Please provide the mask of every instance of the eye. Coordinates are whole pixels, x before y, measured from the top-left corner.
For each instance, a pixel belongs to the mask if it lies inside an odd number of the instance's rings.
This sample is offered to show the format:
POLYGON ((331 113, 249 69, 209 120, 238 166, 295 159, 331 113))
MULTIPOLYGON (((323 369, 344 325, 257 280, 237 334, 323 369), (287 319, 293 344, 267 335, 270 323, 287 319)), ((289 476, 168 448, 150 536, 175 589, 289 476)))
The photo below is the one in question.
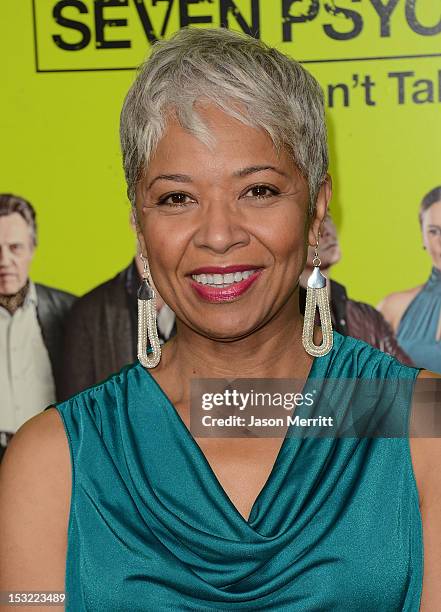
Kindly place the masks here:
POLYGON ((279 195, 280 191, 273 187, 267 186, 269 185, 260 184, 250 187, 244 195, 248 197, 259 199, 263 199, 271 197, 275 195, 279 195))
POLYGON ((173 207, 182 207, 186 205, 195 201, 192 197, 184 193, 178 192, 174 192, 176 193, 167 194, 161 197, 157 202, 157 206, 165 205, 173 207))

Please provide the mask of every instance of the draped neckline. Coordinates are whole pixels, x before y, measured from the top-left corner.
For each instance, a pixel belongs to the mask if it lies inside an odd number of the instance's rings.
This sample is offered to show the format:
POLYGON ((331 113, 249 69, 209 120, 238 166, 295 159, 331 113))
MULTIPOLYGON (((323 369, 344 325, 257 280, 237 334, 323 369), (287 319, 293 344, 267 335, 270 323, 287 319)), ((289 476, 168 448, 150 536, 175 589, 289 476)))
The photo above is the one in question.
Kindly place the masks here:
POLYGON ((427 282, 427 286, 431 288, 432 290, 435 289, 439 292, 441 293, 441 270, 433 266, 431 272, 431 273, 427 282))
MULTIPOLYGON (((273 483, 277 472, 283 464, 284 460, 288 461, 287 455, 288 447, 296 446, 302 441, 297 437, 288 435, 292 425, 287 428, 284 438, 271 468, 263 485, 260 489, 251 507, 248 518, 242 515, 226 491, 204 453, 171 400, 161 386, 151 374, 148 369, 138 362, 138 366, 147 377, 148 381, 156 388, 168 409, 177 427, 182 433, 191 449, 201 461, 205 472, 204 477, 210 481, 233 515, 246 528, 251 528, 255 532, 252 526, 258 505, 263 496, 273 483)), ((324 356, 314 358, 301 393, 306 391, 311 378, 325 377, 329 361, 334 349, 324 356)), ((153 350, 149 348, 147 352, 153 350)), ((297 407, 298 412, 300 407, 297 407)))

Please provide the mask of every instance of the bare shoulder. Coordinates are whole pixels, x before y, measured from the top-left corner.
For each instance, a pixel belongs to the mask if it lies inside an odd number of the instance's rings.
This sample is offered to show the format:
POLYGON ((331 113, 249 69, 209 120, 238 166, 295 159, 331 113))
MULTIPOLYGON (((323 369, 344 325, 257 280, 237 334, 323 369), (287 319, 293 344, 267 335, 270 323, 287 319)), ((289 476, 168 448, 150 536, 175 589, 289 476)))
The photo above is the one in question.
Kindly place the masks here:
POLYGON ((4 455, 0 470, 0 590, 64 590, 66 544, 71 488, 71 464, 69 447, 61 417, 55 408, 51 408, 28 420, 13 437, 4 455))
POLYGON ((424 285, 419 286, 405 291, 392 293, 385 297, 377 306, 377 310, 379 310, 387 321, 392 327, 395 333, 397 330, 401 319, 406 309, 421 290, 424 285))
MULTIPOLYGON (((424 568, 423 589, 420 612, 430 612, 436 609, 441 609, 441 585, 439 578, 441 571, 441 468, 441 437, 415 437, 410 439, 410 445, 413 465, 419 496, 423 528, 424 552, 424 568)), ((434 378, 441 379, 441 375, 426 370, 422 370, 417 378, 434 378)))
POLYGON ((59 476, 64 464, 68 464, 70 474, 70 460, 68 443, 61 417, 57 410, 53 407, 34 416, 21 426, 11 440, 5 453, 0 469, 0 477, 8 481, 12 478, 24 478, 33 472, 39 473, 40 468, 45 467, 45 472, 40 474, 41 479, 44 480, 44 474, 51 474, 55 477, 59 476))
MULTIPOLYGON (((439 492, 441 495, 441 480, 439 468, 441 465, 441 437, 423 437, 421 432, 413 435, 422 437, 411 437, 410 442, 412 457, 421 503, 423 504, 425 500, 433 491, 433 487, 439 487, 439 492)), ((418 375, 418 379, 437 379, 441 380, 441 375, 427 370, 422 369, 418 375)), ((441 404, 439 408, 441 411, 441 404)))

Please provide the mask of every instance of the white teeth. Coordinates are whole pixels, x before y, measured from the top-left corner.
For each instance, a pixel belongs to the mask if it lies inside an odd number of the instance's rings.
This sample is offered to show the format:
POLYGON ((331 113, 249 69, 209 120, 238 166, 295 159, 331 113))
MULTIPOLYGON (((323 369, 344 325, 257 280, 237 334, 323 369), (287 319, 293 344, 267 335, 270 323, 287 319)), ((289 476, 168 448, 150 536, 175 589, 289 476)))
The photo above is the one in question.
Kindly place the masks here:
POLYGON ((199 283, 206 285, 206 284, 217 287, 226 287, 232 284, 240 282, 245 279, 249 278, 256 270, 248 270, 241 272, 229 273, 224 275, 220 274, 206 274, 192 275, 192 278, 199 283))

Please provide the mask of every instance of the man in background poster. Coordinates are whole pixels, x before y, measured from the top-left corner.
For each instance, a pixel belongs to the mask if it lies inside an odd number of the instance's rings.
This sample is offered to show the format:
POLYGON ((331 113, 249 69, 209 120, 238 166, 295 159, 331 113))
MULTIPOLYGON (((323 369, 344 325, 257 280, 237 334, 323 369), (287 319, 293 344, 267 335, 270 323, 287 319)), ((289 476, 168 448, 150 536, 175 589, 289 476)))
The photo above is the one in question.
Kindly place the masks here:
MULTIPOLYGON (((137 360, 137 292, 140 285, 143 266, 138 254, 130 264, 111 279, 98 286, 77 300, 69 316, 66 328, 65 349, 63 360, 63 395, 69 397, 82 390, 102 381, 126 365, 137 360)), ((158 338, 162 344, 176 333, 175 314, 163 300, 155 288, 156 292, 158 338)), ((134 221, 131 214, 131 223, 134 230, 134 221)))
MULTIPOLYGON (((333 328, 338 332, 364 341, 376 348, 395 357, 404 364, 413 365, 409 357, 399 346, 392 329, 382 315, 373 306, 347 298, 346 288, 335 280, 329 279, 328 290, 333 328)), ((329 278, 330 268, 341 260, 341 254, 336 227, 328 210, 324 222, 319 247, 319 255, 321 262, 320 270, 329 278)), ((300 278, 300 287, 299 296, 301 313, 304 313, 306 300, 306 290, 307 280, 313 269, 312 261, 315 255, 315 250, 309 246, 307 262, 305 268, 300 278)))
POLYGON ((55 401, 62 399, 60 384, 60 367, 65 317, 75 299, 73 295, 30 281, 29 270, 37 246, 36 215, 31 203, 20 197, 9 194, 0 194, 0 427, 0 461, 11 437, 23 423, 55 401))

